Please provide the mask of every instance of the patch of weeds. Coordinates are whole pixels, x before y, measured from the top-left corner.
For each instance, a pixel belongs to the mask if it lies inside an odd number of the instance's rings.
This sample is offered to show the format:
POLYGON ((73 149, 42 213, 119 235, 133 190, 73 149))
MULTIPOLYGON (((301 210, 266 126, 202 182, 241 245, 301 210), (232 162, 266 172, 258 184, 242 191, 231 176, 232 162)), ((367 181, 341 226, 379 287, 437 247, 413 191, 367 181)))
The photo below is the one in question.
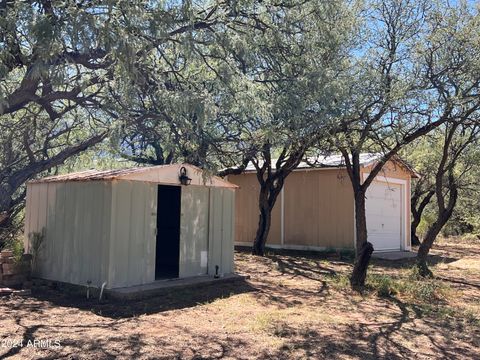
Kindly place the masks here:
POLYGON ((383 274, 376 274, 370 272, 367 276, 367 288, 371 291, 375 292, 379 297, 390 297, 398 295, 409 300, 410 302, 422 304, 432 304, 445 301, 453 295, 453 291, 451 287, 439 280, 428 278, 422 278, 418 275, 418 271, 415 266, 406 278, 398 278, 383 274))
POLYGON ((421 312, 423 316, 424 315, 432 317, 438 320, 447 321, 463 322, 464 324, 478 328, 480 325, 480 320, 479 315, 471 311, 440 304, 423 304, 418 306, 418 308, 421 312))
POLYGON ((428 303, 437 301, 443 299, 442 292, 442 288, 438 282, 430 279, 426 279, 422 281, 418 281, 411 285, 407 287, 407 288, 414 298, 419 301, 424 303, 428 303))
POLYGON ((453 307, 445 305, 437 304, 422 304, 417 306, 422 314, 428 316, 433 317, 440 320, 447 321, 459 321, 463 322, 467 325, 472 326, 476 328, 480 327, 480 314, 471 310, 467 310, 460 308, 453 307))
POLYGON ((369 274, 367 280, 367 286, 374 290, 378 296, 383 297, 390 297, 397 294, 397 287, 398 287, 397 283, 398 281, 387 275, 369 274))
POLYGON ((325 277, 329 283, 330 286, 335 289, 339 290, 343 290, 350 289, 350 281, 348 276, 347 275, 336 273, 338 274, 326 274, 325 277))
POLYGON ((331 265, 329 261, 325 259, 321 259, 323 260, 320 260, 320 265, 324 267, 329 267, 331 265))
POLYGON ((419 308, 423 315, 431 316, 439 319, 446 320, 455 316, 456 315, 456 311, 452 308, 451 307, 432 304, 423 304, 419 306, 419 308))
POLYGON ((439 280, 432 278, 422 278, 418 276, 418 271, 414 266, 409 277, 399 283, 399 292, 411 298, 413 301, 427 304, 447 300, 453 295, 453 291, 451 287, 439 280))
POLYGON ((468 324, 469 324, 476 327, 480 327, 480 314, 475 312, 471 310, 468 310, 464 311, 464 317, 468 324))
POLYGON ((420 275, 418 266, 414 265, 416 266, 412 266, 410 270, 408 275, 408 279, 412 281, 422 280, 423 279, 420 275))

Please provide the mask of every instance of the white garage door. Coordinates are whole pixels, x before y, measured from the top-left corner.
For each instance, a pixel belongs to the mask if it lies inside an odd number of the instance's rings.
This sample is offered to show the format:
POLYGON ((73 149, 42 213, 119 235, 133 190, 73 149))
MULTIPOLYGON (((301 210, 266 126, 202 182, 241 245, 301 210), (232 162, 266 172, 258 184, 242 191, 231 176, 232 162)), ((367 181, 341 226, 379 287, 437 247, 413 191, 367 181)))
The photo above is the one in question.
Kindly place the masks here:
POLYGON ((402 233, 401 229, 402 223, 402 206, 401 185, 381 182, 373 182, 367 190, 366 197, 366 210, 368 241, 372 243, 375 251, 384 250, 400 250, 402 233))

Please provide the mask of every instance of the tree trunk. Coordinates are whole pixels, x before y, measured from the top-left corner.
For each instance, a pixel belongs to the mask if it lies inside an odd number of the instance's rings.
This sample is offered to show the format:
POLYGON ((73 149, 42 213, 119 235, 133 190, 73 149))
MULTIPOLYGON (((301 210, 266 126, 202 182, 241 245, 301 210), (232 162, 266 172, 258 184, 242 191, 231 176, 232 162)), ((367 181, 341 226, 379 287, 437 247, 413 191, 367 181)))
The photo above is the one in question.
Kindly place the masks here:
POLYGON ((431 225, 419 247, 417 255, 417 266, 419 271, 419 275, 423 277, 432 277, 433 275, 427 264, 427 258, 430 250, 436 238, 440 232, 443 226, 447 220, 443 221, 443 220, 439 220, 431 225))
POLYGON ((422 214, 417 211, 413 212, 412 213, 411 232, 411 245, 413 246, 417 246, 421 244, 420 240, 417 235, 417 229, 420 223, 422 214))
POLYGON ((423 277, 432 277, 433 275, 427 264, 427 258, 430 250, 436 238, 444 226, 451 217, 457 200, 458 193, 456 188, 454 184, 451 188, 451 192, 448 206, 439 212, 437 220, 430 226, 419 248, 417 255, 417 266, 419 271, 419 275, 423 277))
POLYGON ((414 230, 412 224, 411 235, 411 245, 414 246, 419 246, 421 244, 420 240, 416 234, 416 226, 414 230))
POLYGON ((365 197, 365 193, 359 190, 355 196, 355 213, 356 235, 356 250, 358 254, 363 247, 363 246, 367 241, 367 227, 366 220, 365 197))
POLYGON ((271 224, 271 214, 279 193, 281 192, 281 187, 274 186, 270 181, 260 187, 259 202, 259 221, 257 230, 255 238, 253 244, 252 253, 253 255, 264 256, 265 254, 265 246, 269 232, 271 224))
POLYGON ((352 287, 356 288, 365 286, 365 282, 368 265, 373 251, 373 245, 367 241, 367 226, 366 221, 365 198, 365 191, 357 191, 355 195, 355 213, 356 235, 356 255, 354 268, 350 280, 352 287))
POLYGON ((269 207, 268 202, 259 205, 260 209, 259 222, 257 230, 255 239, 254 240, 253 247, 252 251, 253 255, 264 256, 265 254, 265 246, 269 232, 271 223, 271 216, 272 208, 269 207))
POLYGON ((411 244, 417 247, 421 243, 419 238, 417 234, 417 229, 421 221, 422 216, 424 211, 426 207, 430 202, 431 198, 435 195, 435 190, 431 189, 433 190, 428 191, 421 201, 419 202, 421 195, 417 192, 415 192, 411 199, 411 211, 412 215, 411 232, 411 244))
POLYGON ((353 289, 364 287, 367 273, 367 270, 371 256, 373 252, 373 245, 369 242, 365 242, 356 257, 354 268, 350 279, 350 283, 353 289))

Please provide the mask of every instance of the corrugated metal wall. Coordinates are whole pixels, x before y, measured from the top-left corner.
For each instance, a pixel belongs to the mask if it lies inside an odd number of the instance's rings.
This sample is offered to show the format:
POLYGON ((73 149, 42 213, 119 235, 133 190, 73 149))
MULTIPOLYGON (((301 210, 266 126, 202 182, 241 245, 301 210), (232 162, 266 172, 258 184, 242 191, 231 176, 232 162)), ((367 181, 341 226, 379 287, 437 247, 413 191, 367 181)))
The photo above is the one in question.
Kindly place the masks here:
POLYGON ((285 203, 285 236, 284 243, 288 245, 295 245, 325 248, 354 248, 354 213, 353 192, 347 172, 339 169, 339 170, 301 171, 291 173, 286 180, 284 189, 285 203))
MULTIPOLYGON (((137 181, 121 180, 110 182, 57 182, 28 184, 26 233, 47 231, 40 257, 38 276, 48 279, 82 285, 86 285, 88 280, 97 287, 107 280, 107 289, 149 283, 155 280, 157 190, 159 184, 137 181)), ((215 265, 220 266, 220 273, 233 273, 234 209, 234 189, 197 186, 183 186, 182 197, 179 276, 184 277, 215 273, 215 265)))
POLYGON ((191 186, 183 186, 181 194, 181 221, 179 277, 184 277, 202 275, 207 274, 208 257, 209 209, 209 199, 210 189, 207 187, 191 186))
MULTIPOLYGON (((328 170, 306 171, 295 171, 287 177, 284 188, 284 237, 282 245, 281 238, 281 193, 278 197, 272 213, 272 223, 269 235, 267 239, 267 245, 290 246, 296 246, 304 248, 325 248, 329 247, 342 248, 354 248, 354 213, 353 192, 347 172, 341 168, 328 170)), ((236 192, 236 242, 252 244, 258 224, 258 197, 259 187, 255 174, 248 173, 229 177, 229 181, 241 186, 236 192)))
POLYGON ((224 188, 210 188, 209 231, 209 247, 208 274, 215 275, 215 265, 219 266, 219 274, 227 274, 233 272, 233 255, 235 232, 235 194, 233 190, 224 188))
MULTIPOLYGON (((25 227, 25 235, 35 232, 41 233, 45 228, 45 237, 38 255, 38 265, 35 275, 48 279, 76 284, 86 285, 89 280, 94 285, 99 285, 107 278, 108 268, 108 247, 110 238, 111 184, 107 182, 99 182, 79 183, 71 182, 69 183, 50 183, 28 184, 27 189, 27 217, 25 227)), ((26 250, 31 249, 26 236, 26 250)))
POLYGON ((155 258, 156 238, 155 234, 156 224, 157 184, 134 181, 113 181, 112 186, 112 210, 111 231, 108 287, 120 287, 151 282, 155 280, 155 258))

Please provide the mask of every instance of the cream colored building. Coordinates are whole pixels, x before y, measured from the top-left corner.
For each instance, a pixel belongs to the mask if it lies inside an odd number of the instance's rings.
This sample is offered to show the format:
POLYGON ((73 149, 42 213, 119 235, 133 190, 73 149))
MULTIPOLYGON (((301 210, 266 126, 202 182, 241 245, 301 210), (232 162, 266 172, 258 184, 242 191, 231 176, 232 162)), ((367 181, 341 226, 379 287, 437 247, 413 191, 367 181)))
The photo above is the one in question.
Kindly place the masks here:
POLYGON ((233 273, 233 253, 236 186, 220 178, 203 176, 202 171, 194 166, 183 164, 105 171, 87 171, 45 178, 27 183, 27 193, 25 235, 25 248, 27 252, 35 252, 35 275, 45 279, 86 286, 88 281, 95 287, 106 282, 109 289, 150 283, 158 279, 181 278, 206 275, 233 273), (182 166, 185 170, 189 185, 182 185, 179 178, 182 166), (43 240, 33 244, 34 235, 43 233, 43 240))
MULTIPOLYGON (((273 209, 271 229, 267 241, 267 247, 280 248, 305 250, 344 249, 354 249, 355 240, 354 205, 353 191, 348 174, 340 156, 330 156, 321 159, 321 167, 312 168, 309 164, 303 163, 287 177, 284 187, 273 209)), ((400 159, 396 159, 387 163, 367 191, 366 204, 367 227, 369 239, 376 251, 397 250, 409 250, 411 245, 410 240, 410 197, 411 179, 418 176, 409 166, 400 159)), ((254 238, 258 223, 258 199, 259 187, 254 168, 250 165, 243 174, 228 177, 229 181, 240 186, 236 193, 236 214, 235 233, 236 245, 251 246, 254 238)), ((361 154, 362 176, 367 175, 378 157, 371 154, 361 154)))

